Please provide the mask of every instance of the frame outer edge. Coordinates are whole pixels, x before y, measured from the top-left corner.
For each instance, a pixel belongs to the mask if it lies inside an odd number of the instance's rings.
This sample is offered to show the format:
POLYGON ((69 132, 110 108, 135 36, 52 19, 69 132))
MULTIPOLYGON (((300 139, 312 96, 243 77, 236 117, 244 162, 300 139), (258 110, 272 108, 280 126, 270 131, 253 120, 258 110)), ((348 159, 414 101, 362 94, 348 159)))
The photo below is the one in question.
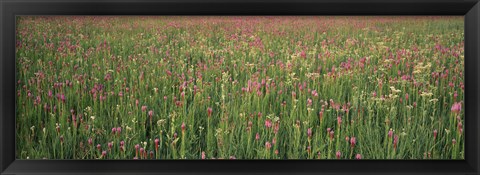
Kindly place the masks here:
MULTIPOLYGON (((477 3, 466 13, 465 18, 465 36, 465 56, 469 58, 471 65, 469 64, 465 65, 465 80, 474 80, 476 81, 465 82, 466 88, 469 88, 465 92, 466 94, 471 93, 475 94, 476 97, 470 98, 469 102, 465 101, 465 107, 469 106, 470 108, 474 107, 473 109, 469 109, 468 114, 475 114, 468 119, 470 119, 466 125, 473 128, 474 132, 466 133, 465 135, 466 137, 465 144, 472 145, 476 145, 477 147, 471 149, 475 154, 470 156, 466 155, 465 158, 475 173, 479 174, 480 168, 480 147, 477 146, 480 142, 480 133, 478 127, 480 125, 480 121, 477 116, 480 114, 480 110, 479 106, 467 105, 470 103, 478 104, 480 100, 480 90, 478 87, 480 80, 480 70, 479 72, 480 64, 480 53, 479 49, 480 41, 480 3, 478 0, 477 3), (467 134, 475 134, 472 136, 467 136, 467 134), (466 74, 468 70, 469 75, 466 74), (470 76, 476 76, 471 78, 470 76), (478 48, 472 47, 474 46, 478 48)), ((467 113, 467 110, 464 111, 467 113)))
POLYGON ((11 103, 10 99, 15 98, 14 91, 15 87, 15 83, 10 82, 10 85, 6 82, 12 79, 6 77, 6 75, 13 74, 15 77, 15 73, 10 67, 11 65, 15 65, 15 59, 11 59, 15 54, 15 35, 8 34, 11 30, 15 31, 15 26, 7 25, 14 20, 8 18, 14 16, 14 11, 10 7, 12 3, 5 0, 0 0, 0 36, 1 40, 0 45, 0 112, 0 174, 5 174, 8 168, 15 160, 15 143, 12 144, 11 139, 15 140, 15 117, 9 117, 14 113, 15 109, 10 109, 4 106, 11 103), (10 95, 7 93, 10 92, 10 95))
MULTIPOLYGON (((472 26, 473 30, 469 31, 473 36, 467 38, 471 38, 473 45, 478 48, 470 47, 472 55, 471 55, 476 62, 475 74, 470 75, 477 75, 475 83, 473 87, 476 87, 475 91, 477 92, 476 97, 476 105, 480 100, 480 90, 478 84, 480 81, 480 70, 479 72, 480 64, 480 60, 479 62, 480 56, 480 20, 480 2, 477 2, 467 14, 470 14, 475 19, 472 21, 475 21, 472 26)), ((471 165, 475 170, 478 175, 480 168, 480 160, 479 162, 480 154, 480 147, 478 147, 480 140, 480 133, 478 127, 476 127, 476 137, 473 142, 477 145, 476 150, 476 160, 475 158, 471 165)), ((473 116, 470 118, 474 119, 476 126, 480 126, 480 120, 477 118, 480 113, 480 109, 477 105, 476 112, 477 116, 473 116)), ((474 133, 469 133, 472 134, 474 133)))
MULTIPOLYGON (((480 16, 480 2, 477 2, 473 9, 477 9, 476 10, 477 13, 475 14, 477 18, 476 29, 477 29, 476 32, 477 37, 476 40, 476 46, 479 47, 480 41, 480 16)), ((479 129, 477 128, 477 133, 476 144, 474 145, 477 145, 477 153, 476 158, 477 156, 476 164, 475 169, 476 167, 476 172, 479 173, 480 167, 480 161, 478 160, 480 157, 480 153, 478 145, 480 141, 480 132, 478 131, 479 129)), ((480 59, 480 53, 479 48, 475 48, 477 60, 480 59)), ((480 81, 480 77, 477 71, 477 88, 478 88, 478 84, 480 81)), ((477 121, 477 126, 480 126, 480 120, 479 120, 476 115, 475 117, 477 121)), ((477 96, 477 105, 480 100, 480 96, 478 93, 477 96)), ((479 65, 477 61, 477 70, 478 72, 478 68, 480 68, 480 63, 479 65)), ((480 110, 478 107, 477 110, 477 114, 478 116, 480 110)), ((477 90, 477 94, 479 90, 480 92, 480 89, 478 89, 477 90)))
MULTIPOLYGON (((0 108, 0 154, 4 155, 3 154, 7 151, 4 151, 5 147, 3 146, 5 142, 4 141, 5 138, 2 136, 5 134, 4 129, 6 127, 2 126, 4 125, 3 118, 6 117, 2 115, 4 114, 3 107, 3 99, 4 101, 3 94, 3 75, 4 77, 3 70, 3 58, 5 58, 5 53, 3 50, 3 42, 4 42, 3 38, 4 29, 3 31, 4 25, 4 5, 4 1, 0 1, 0 29, 0 37, 2 40, 0 43, 0 52, 1 56, 0 61, 0 108)), ((3 157, 5 156, 0 156, 0 173, 1 173, 7 168, 5 167, 4 166, 4 162, 3 157)))
MULTIPOLYGON (((480 19, 480 3, 478 0, 476 4, 472 9, 476 10, 476 14, 474 14, 476 17, 476 28, 475 33, 477 36, 476 40, 475 40, 477 48, 474 48, 475 54, 477 61, 477 82, 476 80, 477 86, 477 106, 480 99, 480 89, 478 89, 478 84, 480 81, 479 69, 480 67, 480 61, 478 61, 480 58, 480 50, 479 52, 480 46, 480 19)), ((478 147, 478 146, 480 142, 480 133, 478 127, 477 128, 477 133, 476 144, 474 145, 477 145, 476 165, 473 166, 477 169, 475 169, 476 172, 480 174, 479 172, 480 170, 480 161, 478 160, 480 157, 480 147, 478 147)), ((480 121, 477 115, 473 117, 477 120, 476 125, 480 127, 480 121)), ((478 116, 480 114, 480 108, 476 108, 478 116)))

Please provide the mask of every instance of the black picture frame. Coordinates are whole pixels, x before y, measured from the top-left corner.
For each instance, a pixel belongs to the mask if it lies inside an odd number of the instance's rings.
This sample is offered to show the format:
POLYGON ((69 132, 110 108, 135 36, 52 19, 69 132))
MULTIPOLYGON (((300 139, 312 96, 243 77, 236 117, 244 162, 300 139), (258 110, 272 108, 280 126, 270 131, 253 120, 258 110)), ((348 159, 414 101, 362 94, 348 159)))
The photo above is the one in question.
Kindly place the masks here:
POLYGON ((479 103, 479 90, 478 83, 480 79, 479 65, 480 53, 480 4, 478 0, 296 0, 175 0, 98 0, 70 0, 66 1, 54 0, 0 0, 0 7, 1 44, 0 77, 0 174, 4 175, 11 174, 220 174, 375 174, 455 174, 470 175, 479 174, 480 170, 479 103), (331 160, 190 160, 158 160, 154 161, 126 160, 15 160, 15 21, 15 17, 19 15, 459 15, 465 17, 465 135, 466 148, 465 160, 391 160, 387 161, 377 160, 343 160, 339 161, 331 160))

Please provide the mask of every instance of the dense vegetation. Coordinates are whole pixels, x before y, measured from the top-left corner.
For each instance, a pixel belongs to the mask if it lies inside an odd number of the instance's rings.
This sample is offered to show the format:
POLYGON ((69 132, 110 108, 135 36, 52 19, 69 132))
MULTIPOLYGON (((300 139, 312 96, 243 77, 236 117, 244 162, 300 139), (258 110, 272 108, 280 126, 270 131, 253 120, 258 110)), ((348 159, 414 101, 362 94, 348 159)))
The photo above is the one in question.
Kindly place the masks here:
POLYGON ((463 109, 464 87, 464 48, 463 17, 234 17, 171 16, 167 17, 93 17, 71 16, 30 17, 24 16, 17 19, 16 51, 17 103, 16 129, 17 133, 17 159, 255 159, 464 159, 463 109))

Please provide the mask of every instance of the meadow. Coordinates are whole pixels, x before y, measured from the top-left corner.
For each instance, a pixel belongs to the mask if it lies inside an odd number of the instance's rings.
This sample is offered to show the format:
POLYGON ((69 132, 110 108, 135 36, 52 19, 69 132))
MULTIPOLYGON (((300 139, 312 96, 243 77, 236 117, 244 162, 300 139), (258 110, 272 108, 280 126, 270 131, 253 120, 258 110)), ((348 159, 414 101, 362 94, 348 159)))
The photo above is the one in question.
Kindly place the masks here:
POLYGON ((155 17, 75 16, 22 16, 17 18, 16 45, 16 158, 21 159, 307 159, 464 159, 464 24, 463 17, 419 16, 297 16, 159 16, 155 17))

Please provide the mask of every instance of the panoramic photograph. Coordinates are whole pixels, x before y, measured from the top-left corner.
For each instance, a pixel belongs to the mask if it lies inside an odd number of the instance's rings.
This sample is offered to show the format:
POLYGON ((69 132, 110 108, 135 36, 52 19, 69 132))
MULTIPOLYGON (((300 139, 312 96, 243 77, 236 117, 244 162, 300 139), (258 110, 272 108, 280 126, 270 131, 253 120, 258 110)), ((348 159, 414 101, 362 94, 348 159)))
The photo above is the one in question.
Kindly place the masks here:
POLYGON ((437 160, 465 159, 464 106, 464 16, 17 16, 16 21, 16 95, 16 144, 16 159, 157 160, 210 160, 214 159, 239 160, 275 159, 284 160, 437 160))

